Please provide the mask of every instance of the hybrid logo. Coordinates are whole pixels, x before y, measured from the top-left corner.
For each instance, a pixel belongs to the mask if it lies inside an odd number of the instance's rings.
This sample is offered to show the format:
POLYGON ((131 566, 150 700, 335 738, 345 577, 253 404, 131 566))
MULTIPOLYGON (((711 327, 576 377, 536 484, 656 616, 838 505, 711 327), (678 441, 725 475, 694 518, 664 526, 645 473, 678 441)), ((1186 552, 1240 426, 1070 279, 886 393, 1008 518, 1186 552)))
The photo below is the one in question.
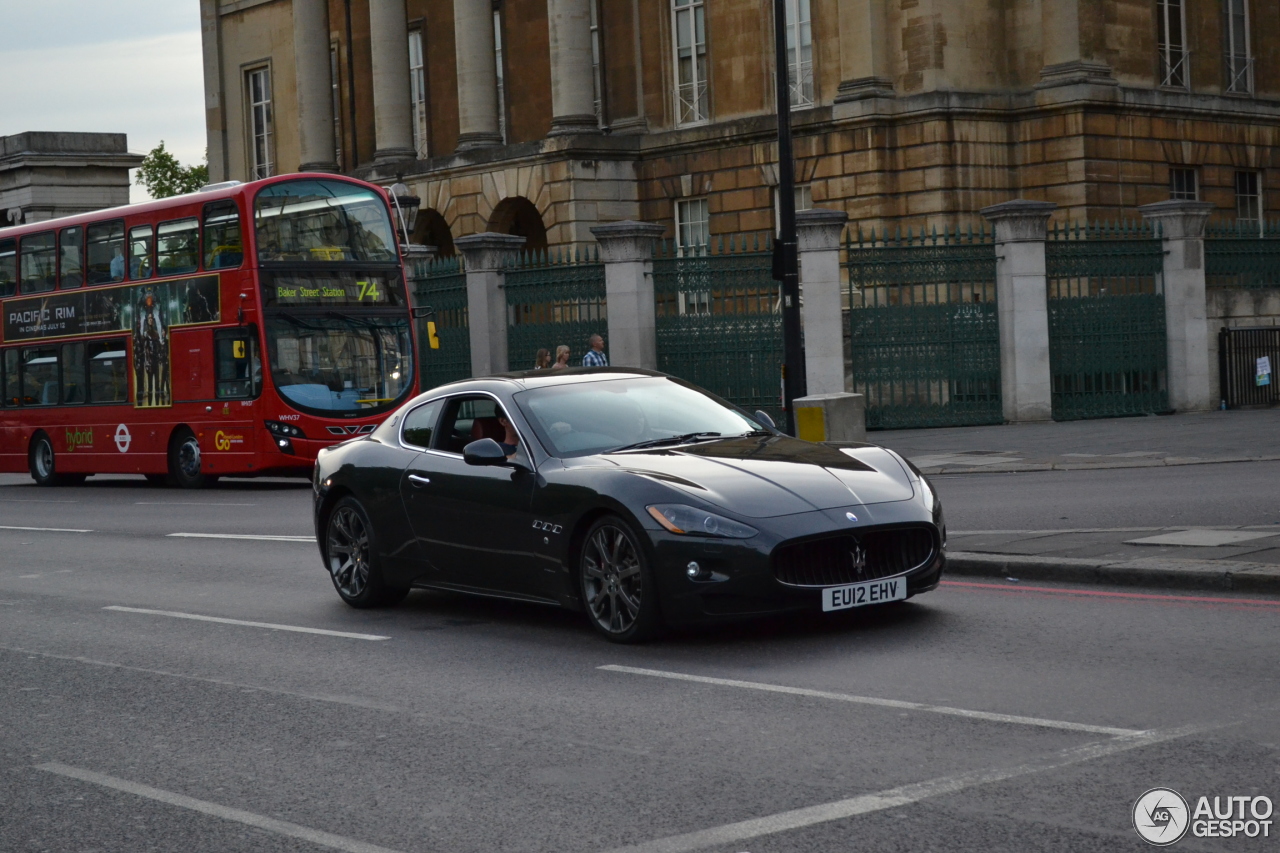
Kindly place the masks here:
POLYGON ((1189 826, 1189 811, 1185 799, 1174 790, 1166 788, 1153 788, 1142 795, 1133 806, 1132 819, 1135 830, 1147 842, 1156 846, 1166 846, 1176 843, 1186 834, 1189 826))

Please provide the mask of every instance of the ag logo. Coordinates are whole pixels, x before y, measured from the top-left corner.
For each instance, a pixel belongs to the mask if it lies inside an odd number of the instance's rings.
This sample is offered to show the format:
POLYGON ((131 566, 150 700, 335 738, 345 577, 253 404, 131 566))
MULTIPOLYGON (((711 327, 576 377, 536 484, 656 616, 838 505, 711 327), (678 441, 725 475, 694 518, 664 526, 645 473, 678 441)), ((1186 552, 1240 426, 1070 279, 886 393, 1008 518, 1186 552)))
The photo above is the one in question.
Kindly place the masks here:
POLYGON ((1143 839, 1154 846, 1168 846, 1178 841, 1186 834, 1189 824, 1189 811, 1185 799, 1174 790, 1166 788, 1153 788, 1142 795, 1134 804, 1132 818, 1134 828, 1143 839))
POLYGON ((131 444, 132 437, 127 425, 121 423, 117 428, 113 436, 116 445, 119 452, 124 453, 128 451, 131 444))

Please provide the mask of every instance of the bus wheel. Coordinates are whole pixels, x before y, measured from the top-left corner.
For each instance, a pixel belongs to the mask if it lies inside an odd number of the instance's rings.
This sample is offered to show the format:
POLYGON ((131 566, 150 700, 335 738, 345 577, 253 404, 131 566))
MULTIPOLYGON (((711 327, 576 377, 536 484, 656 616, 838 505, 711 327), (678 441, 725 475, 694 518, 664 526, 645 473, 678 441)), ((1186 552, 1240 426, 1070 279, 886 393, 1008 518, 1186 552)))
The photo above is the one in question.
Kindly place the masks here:
POLYGON ((202 471, 202 460, 198 439, 189 429, 183 428, 176 432, 170 442, 168 465, 170 481, 181 488, 198 489, 210 484, 213 478, 206 477, 202 471))
POLYGON ((42 431, 33 438, 29 453, 29 468, 32 479, 40 486, 53 486, 60 485, 65 481, 56 472, 54 451, 50 439, 42 431))

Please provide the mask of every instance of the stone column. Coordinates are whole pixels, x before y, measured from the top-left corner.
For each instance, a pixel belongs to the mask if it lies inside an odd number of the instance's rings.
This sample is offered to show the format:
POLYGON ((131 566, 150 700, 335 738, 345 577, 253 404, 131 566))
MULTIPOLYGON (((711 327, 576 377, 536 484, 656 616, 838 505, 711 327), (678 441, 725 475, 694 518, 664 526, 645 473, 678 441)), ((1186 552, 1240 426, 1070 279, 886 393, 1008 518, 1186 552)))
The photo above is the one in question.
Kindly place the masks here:
POLYGON ((664 226, 636 221, 620 221, 597 226, 590 229, 598 241, 605 270, 608 337, 610 365, 657 370, 655 300, 652 273, 652 258, 655 244, 665 231, 664 226))
POLYGON ((1094 31, 1103 27, 1102 10, 1088 0, 1041 0, 1042 59, 1041 82, 1035 87, 1042 89, 1084 83, 1118 86, 1109 64, 1094 59, 1094 42, 1098 40, 1094 31))
POLYGON ((472 376, 483 376, 508 371, 508 347, 507 343, 508 315, 503 285, 505 267, 514 259, 525 242, 525 237, 488 232, 482 232, 455 239, 454 246, 463 255, 466 275, 472 370, 472 376))
POLYGON ((1215 205, 1209 202, 1168 200, 1139 207, 1143 217, 1161 230, 1164 249, 1163 286, 1165 302, 1167 350, 1167 386, 1170 406, 1176 411, 1203 411, 1213 408, 1211 388, 1204 241, 1207 220, 1215 205))
POLYGON ((330 60, 330 31, 328 17, 328 0, 293 0, 292 4, 300 151, 299 171, 336 171, 332 87, 330 60))
POLYGON ((838 15, 841 75, 836 102, 846 102, 878 97, 895 97, 889 61, 889 51, 892 45, 888 35, 886 8, 887 0, 844 0, 840 3, 838 15))
MULTIPOLYGON (((221 182, 230 179, 229 173, 223 88, 220 16, 218 0, 200 0, 204 94, 206 122, 207 157, 210 183, 221 182)), ((0 222, 0 227, 6 227, 8 223, 0 222)))
POLYGON ((381 166, 416 159, 412 129, 407 20, 404 0, 369 0, 369 14, 372 60, 372 74, 375 126, 375 165, 381 166))
POLYGON ((590 0, 547 0, 551 68, 552 122, 550 135, 559 135, 600 132, 594 108, 595 93, 590 25, 590 0))
POLYGON ((797 222, 807 387, 809 395, 845 393, 843 316, 839 256, 840 242, 848 217, 842 210, 814 209, 797 212, 797 222))
POLYGON ((497 107, 497 86, 492 4, 478 0, 454 0, 455 45, 458 86, 459 131, 458 150, 462 151, 501 144, 497 107))
POLYGON ((1006 422, 1048 421, 1052 416, 1052 384, 1049 348, 1045 246, 1048 219, 1057 204, 1019 199, 988 207, 980 212, 995 225, 995 248, 997 259, 997 291, 1003 412, 1006 422))

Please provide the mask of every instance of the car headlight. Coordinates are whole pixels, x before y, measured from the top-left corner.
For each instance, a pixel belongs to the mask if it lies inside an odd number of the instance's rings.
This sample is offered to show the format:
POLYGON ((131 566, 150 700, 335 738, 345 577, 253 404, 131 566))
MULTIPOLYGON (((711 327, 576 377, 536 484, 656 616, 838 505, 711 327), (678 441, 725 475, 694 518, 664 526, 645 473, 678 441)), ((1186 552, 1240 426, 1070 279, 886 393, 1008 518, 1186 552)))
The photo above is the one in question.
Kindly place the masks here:
POLYGON ((660 504, 647 507, 648 512, 663 528, 675 534, 708 536, 722 538, 746 539, 756 535, 759 531, 749 526, 711 512, 680 504, 660 504))

